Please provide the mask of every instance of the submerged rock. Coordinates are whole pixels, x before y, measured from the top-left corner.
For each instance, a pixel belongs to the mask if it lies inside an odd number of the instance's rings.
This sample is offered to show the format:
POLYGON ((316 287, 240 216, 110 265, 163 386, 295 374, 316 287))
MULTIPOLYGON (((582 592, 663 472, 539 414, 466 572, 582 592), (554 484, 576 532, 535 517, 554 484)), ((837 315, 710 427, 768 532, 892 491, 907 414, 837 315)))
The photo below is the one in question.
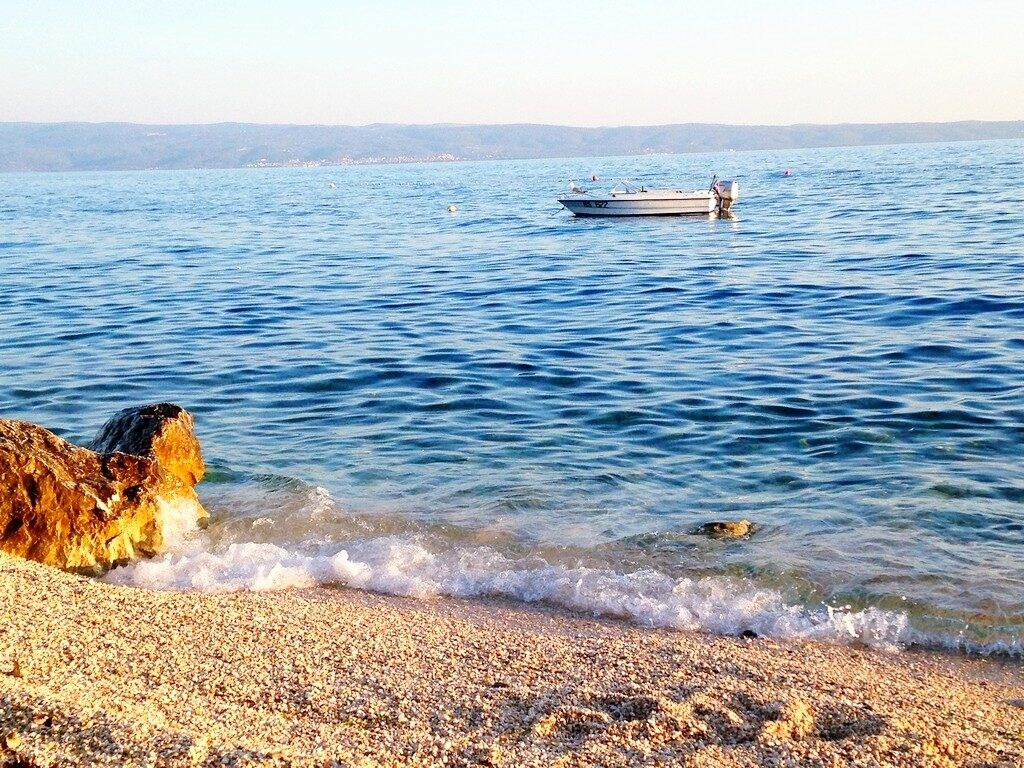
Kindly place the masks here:
POLYGON ((750 521, 744 519, 737 521, 717 521, 705 523, 697 530, 697 533, 718 538, 740 538, 749 535, 754 527, 750 521))
POLYGON ((0 419, 0 550, 67 570, 97 573, 140 556, 151 556, 163 550, 168 540, 208 518, 193 488, 202 479, 205 467, 190 413, 176 405, 160 404, 125 409, 109 420, 88 448, 73 445, 46 429, 30 423, 0 419))

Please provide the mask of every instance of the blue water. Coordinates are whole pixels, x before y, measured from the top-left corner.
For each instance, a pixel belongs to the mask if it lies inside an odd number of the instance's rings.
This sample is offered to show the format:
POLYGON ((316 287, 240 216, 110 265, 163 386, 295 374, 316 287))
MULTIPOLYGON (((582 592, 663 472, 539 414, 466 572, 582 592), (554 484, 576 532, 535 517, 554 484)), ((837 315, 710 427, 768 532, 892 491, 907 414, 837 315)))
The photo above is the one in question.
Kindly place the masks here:
POLYGON ((0 175, 0 415, 42 423, 72 440, 87 441, 116 409, 135 403, 172 400, 192 410, 212 470, 200 493, 215 523, 166 558, 112 577, 151 586, 244 589, 334 582, 407 593, 498 594, 546 600, 659 625, 832 637, 886 645, 918 643, 1020 653, 1024 632, 1024 147, 1020 141, 725 154, 307 169, 0 175), (576 220, 553 203, 570 178, 594 174, 701 187, 713 171, 741 182, 734 219, 576 220), (702 521, 742 518, 756 523, 754 535, 738 541, 711 540, 691 533, 702 521))

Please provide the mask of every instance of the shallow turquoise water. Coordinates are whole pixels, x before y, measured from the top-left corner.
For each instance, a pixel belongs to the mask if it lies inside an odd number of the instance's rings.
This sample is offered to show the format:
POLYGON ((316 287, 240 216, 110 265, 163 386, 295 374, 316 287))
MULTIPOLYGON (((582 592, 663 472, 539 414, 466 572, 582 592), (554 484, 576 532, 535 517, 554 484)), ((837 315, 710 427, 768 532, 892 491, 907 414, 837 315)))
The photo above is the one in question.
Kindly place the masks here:
POLYGON ((651 624, 820 636, 886 645, 916 643, 1021 652, 1024 635, 1024 142, 985 143, 632 158, 284 170, 0 175, 0 414, 41 423, 84 441, 120 406, 169 399, 193 410, 213 472, 201 491, 217 522, 167 559, 111 577, 156 587, 249 588, 327 581, 409 593, 502 594, 557 602, 651 624), (741 180, 736 219, 583 220, 555 211, 567 179, 592 174, 701 186, 713 171, 741 180), (703 520, 741 517, 759 526, 750 539, 724 543, 691 535, 703 520))

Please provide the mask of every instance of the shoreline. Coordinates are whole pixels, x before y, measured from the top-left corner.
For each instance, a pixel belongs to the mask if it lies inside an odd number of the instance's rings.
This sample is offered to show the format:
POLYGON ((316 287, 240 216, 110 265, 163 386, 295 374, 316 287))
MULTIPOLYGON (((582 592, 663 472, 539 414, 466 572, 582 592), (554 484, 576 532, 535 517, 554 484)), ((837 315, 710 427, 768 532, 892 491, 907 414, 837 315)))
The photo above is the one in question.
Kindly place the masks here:
POLYGON ((0 603, 5 621, 0 639, 0 766, 97 765, 607 765, 680 764, 700 766, 811 765, 1024 765, 1024 664, 924 651, 894 653, 813 642, 726 637, 678 630, 644 629, 613 619, 592 618, 545 605, 523 605, 506 599, 406 598, 335 587, 256 593, 153 592, 86 579, 0 554, 0 603))

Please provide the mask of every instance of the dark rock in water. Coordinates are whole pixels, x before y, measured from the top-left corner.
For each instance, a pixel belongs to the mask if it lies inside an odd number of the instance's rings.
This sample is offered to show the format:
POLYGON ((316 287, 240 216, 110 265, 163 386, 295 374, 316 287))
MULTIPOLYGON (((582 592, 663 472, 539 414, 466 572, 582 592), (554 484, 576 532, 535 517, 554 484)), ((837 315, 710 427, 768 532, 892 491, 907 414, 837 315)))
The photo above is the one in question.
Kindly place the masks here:
POLYGON ((88 449, 73 445, 44 428, 25 422, 0 419, 0 551, 69 570, 98 573, 139 556, 151 556, 161 551, 170 537, 208 517, 193 489, 205 473, 201 450, 194 433, 192 415, 176 405, 164 404, 125 409, 108 422, 88 449))
POLYGON ((744 519, 737 521, 719 521, 704 523, 697 531, 697 533, 717 538, 738 538, 746 536, 751 533, 753 526, 750 521, 744 519))

